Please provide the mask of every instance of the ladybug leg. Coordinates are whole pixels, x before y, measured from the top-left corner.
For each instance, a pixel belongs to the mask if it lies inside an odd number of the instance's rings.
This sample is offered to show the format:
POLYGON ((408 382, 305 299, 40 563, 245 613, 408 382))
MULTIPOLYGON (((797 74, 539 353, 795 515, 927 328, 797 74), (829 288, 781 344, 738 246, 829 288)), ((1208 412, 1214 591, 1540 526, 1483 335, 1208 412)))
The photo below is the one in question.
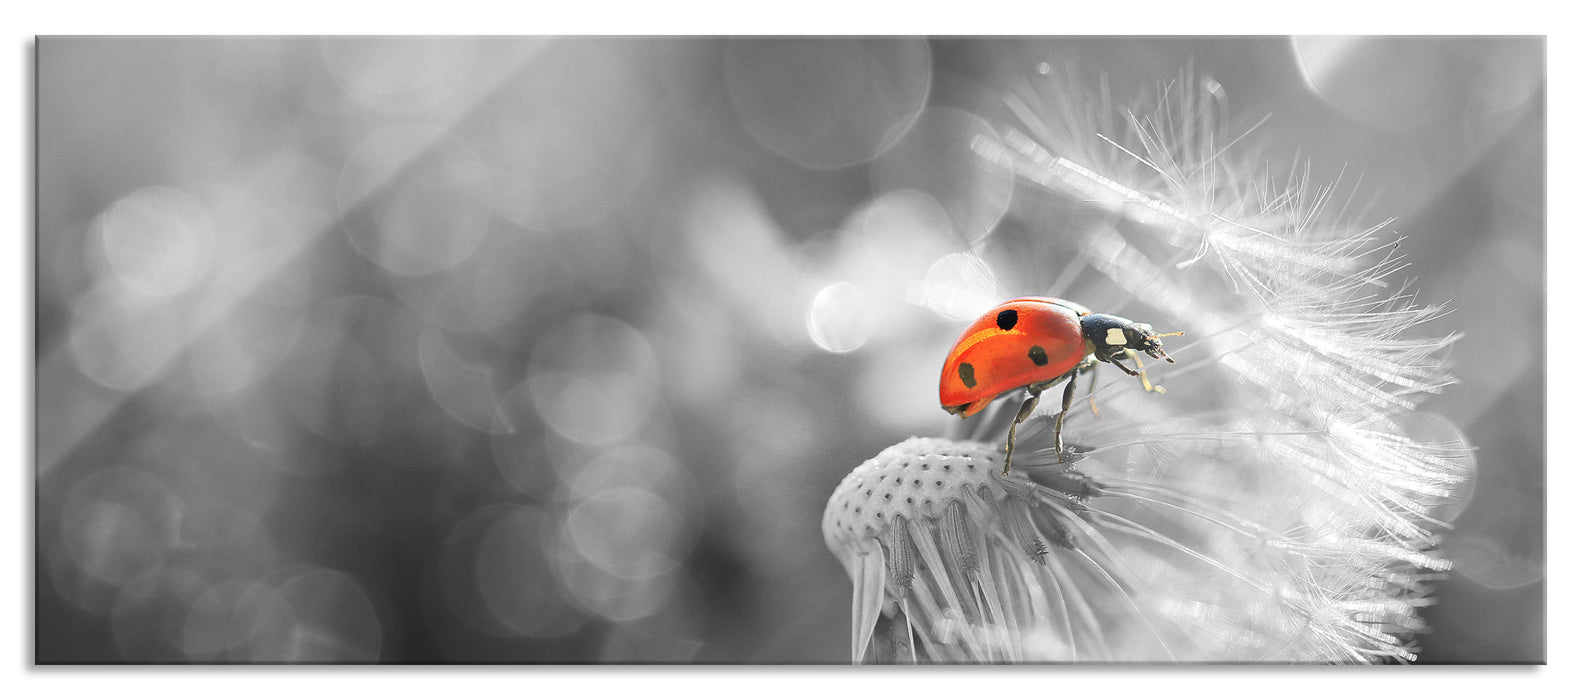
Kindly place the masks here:
POLYGON ((1151 383, 1145 370, 1142 365, 1141 358, 1135 350, 1129 348, 1124 351, 1138 365, 1138 371, 1132 376, 1138 376, 1146 392, 1164 393, 1166 389, 1161 385, 1155 385, 1151 383))
POLYGON ((1136 377, 1139 376, 1139 372, 1128 367, 1119 361, 1117 357, 1108 358, 1108 361, 1122 370, 1130 376, 1136 377))
POLYGON ((1096 388, 1098 376, 1097 371, 1098 363, 1095 361, 1089 365, 1088 370, 1091 376, 1090 385, 1087 395, 1091 410, 1096 419, 1102 419, 1096 404, 1096 388))
MULTIPOLYGON (((1073 369, 1070 380, 1067 384, 1063 394, 1062 408, 1056 419, 1055 428, 1055 447, 1057 455, 1057 462, 1064 462, 1064 447, 1062 437, 1063 422, 1073 400, 1075 387, 1079 373, 1073 369)), ((1096 367, 1093 375, 1096 377, 1096 367)))
POLYGON ((1002 475, 1008 475, 1014 450, 1017 425, 1029 416, 1038 403, 1042 389, 1035 386, 1029 386, 1028 389, 1031 395, 1022 405, 1016 418, 1011 425, 1008 434, 1006 446, 1006 457, 1002 475))
MULTIPOLYGON (((1008 475, 1014 450, 1016 430, 1018 425, 1029 417, 1038 404, 1041 393, 1052 386, 1059 378, 1046 382, 1029 385, 1027 389, 1030 395, 1021 406, 1015 419, 1010 427, 1007 438, 1005 463, 1002 475, 1008 475)), ((1069 406, 1070 400, 1070 387, 1068 386, 1066 402, 1069 406)), ((1058 428, 1057 430, 1057 446, 1058 442, 1058 428)))

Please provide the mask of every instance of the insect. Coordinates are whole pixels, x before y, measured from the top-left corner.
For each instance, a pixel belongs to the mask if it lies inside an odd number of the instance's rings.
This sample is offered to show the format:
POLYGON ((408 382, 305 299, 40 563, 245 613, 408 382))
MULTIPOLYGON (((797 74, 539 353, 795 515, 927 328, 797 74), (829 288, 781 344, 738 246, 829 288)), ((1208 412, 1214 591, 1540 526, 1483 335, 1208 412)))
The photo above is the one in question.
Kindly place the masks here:
POLYGON ((1151 385, 1142 371, 1138 351, 1174 364, 1159 338, 1185 334, 1181 332, 1157 334, 1151 326, 1114 315, 1095 313, 1075 302, 1049 297, 1022 297, 997 305, 967 327, 946 357, 940 381, 940 402, 945 412, 965 418, 981 411, 1003 393, 1025 388, 1029 392, 1008 432, 1004 474, 1008 474, 1014 449, 1017 426, 1032 414, 1042 392, 1069 377, 1055 424, 1055 450, 1063 462, 1061 430, 1071 403, 1078 374, 1086 369, 1096 375, 1098 363, 1110 362, 1131 376, 1141 376, 1145 389, 1163 391, 1151 385), (1140 369, 1135 370, 1119 361, 1130 356, 1140 369))

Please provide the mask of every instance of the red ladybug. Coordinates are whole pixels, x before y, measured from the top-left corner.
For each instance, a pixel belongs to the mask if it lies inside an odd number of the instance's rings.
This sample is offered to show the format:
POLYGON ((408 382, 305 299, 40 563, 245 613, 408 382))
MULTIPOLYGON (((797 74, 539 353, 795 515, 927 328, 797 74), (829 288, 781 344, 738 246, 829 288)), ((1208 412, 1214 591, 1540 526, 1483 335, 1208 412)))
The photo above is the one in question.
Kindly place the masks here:
POLYGON ((1056 453, 1063 462, 1063 447, 1060 435, 1066 413, 1072 401, 1076 377, 1084 369, 1095 369, 1098 362, 1110 362, 1133 377, 1141 373, 1119 362, 1130 353, 1135 360, 1137 350, 1172 363, 1159 338, 1183 333, 1156 333, 1150 325, 1112 315, 1095 313, 1074 302, 1052 297, 1023 297, 1002 303, 985 313, 965 330, 946 358, 940 381, 940 402, 945 411, 963 418, 976 414, 1005 392, 1026 388, 1029 393, 1008 433, 1004 474, 1008 472, 1014 448, 1016 427, 1032 414, 1042 392, 1069 376, 1055 428, 1056 453))

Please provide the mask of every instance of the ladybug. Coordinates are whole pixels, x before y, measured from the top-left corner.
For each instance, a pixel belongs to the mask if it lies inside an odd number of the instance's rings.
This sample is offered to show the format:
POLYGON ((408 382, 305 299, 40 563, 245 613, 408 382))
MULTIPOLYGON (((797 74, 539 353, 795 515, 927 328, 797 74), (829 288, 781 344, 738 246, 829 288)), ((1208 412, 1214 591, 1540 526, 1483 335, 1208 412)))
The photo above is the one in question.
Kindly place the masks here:
POLYGON ((1150 325, 1108 314, 1094 313, 1078 303, 1051 297, 1023 297, 1001 303, 973 322, 962 334, 946 357, 940 380, 940 402, 945 412, 965 418, 981 411, 1002 394, 1024 388, 1029 392, 1008 432, 1004 474, 1008 474, 1014 448, 1017 425, 1029 417, 1039 401, 1040 393, 1069 377, 1055 425, 1055 446, 1059 461, 1064 461, 1061 434, 1064 418, 1072 402, 1077 375, 1084 370, 1095 371, 1099 362, 1110 362, 1131 376, 1142 376, 1145 389, 1154 390, 1142 372, 1138 351, 1174 364, 1159 338, 1183 333, 1156 333, 1150 325), (1129 355, 1140 367, 1136 371, 1119 361, 1129 355))

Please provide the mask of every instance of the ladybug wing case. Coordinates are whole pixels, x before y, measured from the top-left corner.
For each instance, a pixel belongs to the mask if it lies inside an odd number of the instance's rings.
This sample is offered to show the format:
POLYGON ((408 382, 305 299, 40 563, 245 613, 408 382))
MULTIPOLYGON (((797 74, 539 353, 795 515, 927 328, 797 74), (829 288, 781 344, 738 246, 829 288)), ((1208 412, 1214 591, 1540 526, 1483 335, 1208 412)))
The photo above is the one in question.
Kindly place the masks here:
POLYGON ((947 357, 940 380, 940 402, 946 410, 966 417, 979 412, 1002 393, 1059 377, 1080 363, 1086 352, 1077 310, 1068 302, 1039 298, 1022 298, 999 305, 978 319, 965 330, 947 357))

